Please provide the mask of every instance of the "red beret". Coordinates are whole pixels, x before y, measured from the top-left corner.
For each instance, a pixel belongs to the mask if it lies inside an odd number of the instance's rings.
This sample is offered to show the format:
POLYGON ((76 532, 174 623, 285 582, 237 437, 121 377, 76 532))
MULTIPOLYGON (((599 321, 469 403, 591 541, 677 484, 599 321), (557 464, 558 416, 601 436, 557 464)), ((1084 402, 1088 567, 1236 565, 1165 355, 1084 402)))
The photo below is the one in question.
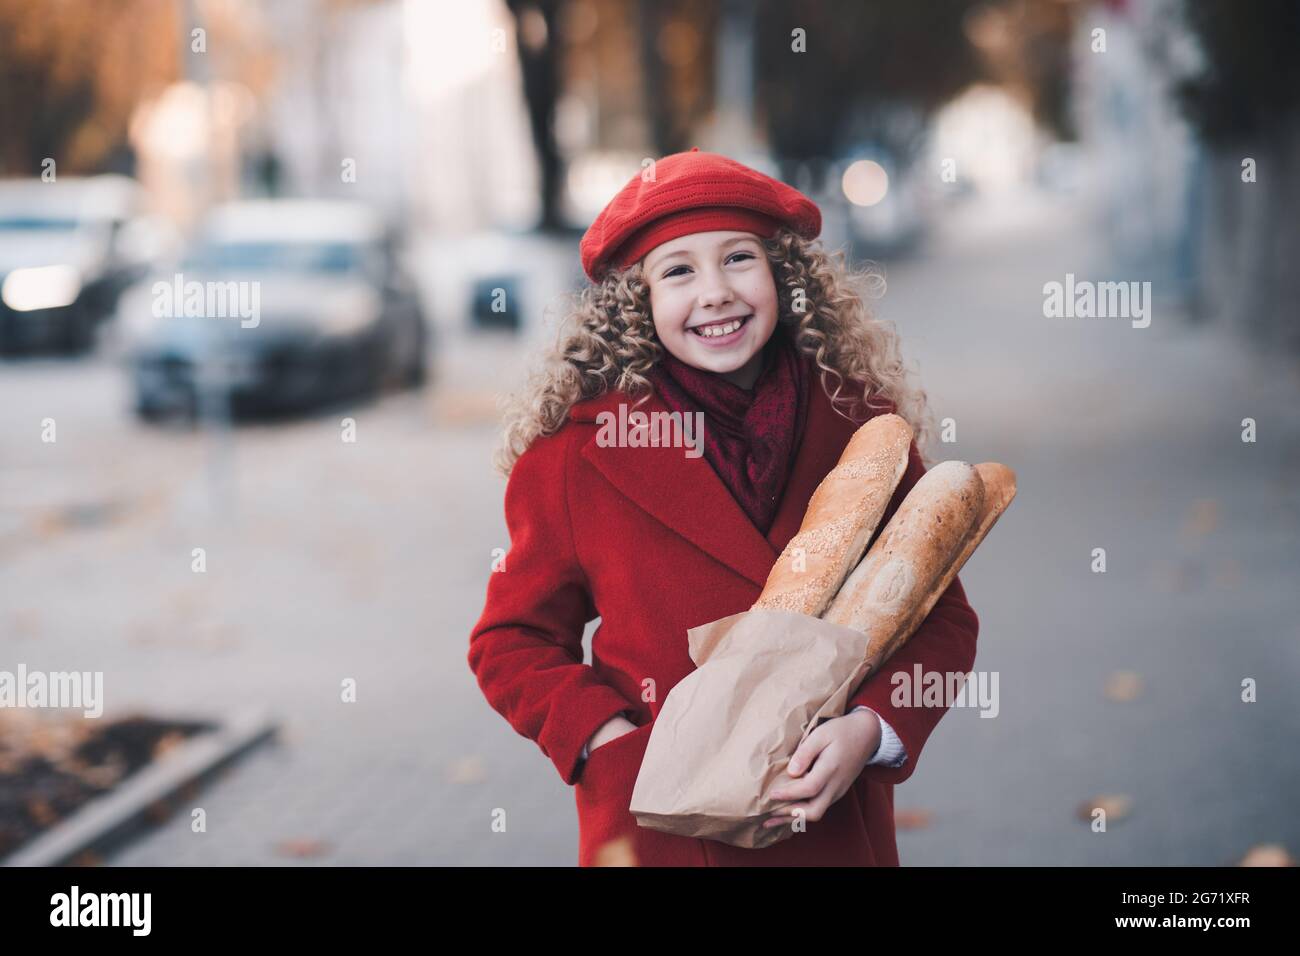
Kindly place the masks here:
POLYGON ((821 228, 821 213, 816 204, 796 189, 725 156, 694 149, 656 160, 653 181, 643 181, 641 173, 633 177, 613 198, 590 225, 579 244, 583 269, 593 282, 599 281, 607 270, 629 266, 661 243, 690 233, 721 230, 749 231, 768 239, 781 227, 787 227, 807 240, 817 237, 821 228))

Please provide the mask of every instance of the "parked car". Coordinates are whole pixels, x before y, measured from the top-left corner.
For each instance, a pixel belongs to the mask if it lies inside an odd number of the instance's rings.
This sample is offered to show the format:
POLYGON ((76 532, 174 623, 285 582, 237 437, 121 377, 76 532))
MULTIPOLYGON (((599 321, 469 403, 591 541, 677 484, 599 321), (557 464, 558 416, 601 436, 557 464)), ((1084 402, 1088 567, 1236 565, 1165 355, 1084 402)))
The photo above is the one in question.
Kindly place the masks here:
POLYGON ((426 377, 428 333, 417 293, 400 260, 397 236, 375 209, 347 201, 265 199, 236 202, 215 208, 199 231, 189 251, 173 268, 130 290, 122 299, 119 315, 134 383, 136 413, 147 419, 174 416, 193 418, 202 413, 205 400, 215 400, 236 417, 295 412, 391 387, 420 385, 426 377))
POLYGON ((93 345, 96 325, 111 315, 121 291, 144 272, 147 265, 127 241, 133 224, 139 220, 140 188, 132 179, 108 174, 94 177, 62 177, 49 182, 38 179, 0 180, 0 352, 85 351, 93 345))

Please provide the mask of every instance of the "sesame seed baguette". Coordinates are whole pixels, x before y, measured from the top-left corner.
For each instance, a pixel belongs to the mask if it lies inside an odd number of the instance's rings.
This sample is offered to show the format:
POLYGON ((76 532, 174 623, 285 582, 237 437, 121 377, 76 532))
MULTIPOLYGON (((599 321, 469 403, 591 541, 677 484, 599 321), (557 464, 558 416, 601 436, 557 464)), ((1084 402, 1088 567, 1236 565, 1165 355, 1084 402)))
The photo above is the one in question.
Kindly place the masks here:
POLYGON ((893 413, 876 416, 857 429, 843 451, 838 463, 824 478, 811 497, 799 532, 791 538, 770 572, 761 595, 752 609, 786 610, 817 617, 826 609, 856 562, 862 557, 907 467, 913 430, 903 418, 893 413))
POLYGON ((875 546, 845 583, 825 619, 852 627, 869 635, 867 659, 872 663, 865 677, 877 670, 918 628, 1016 495, 1016 478, 1011 468, 992 462, 971 466, 964 462, 942 462, 921 478, 881 535, 875 546))

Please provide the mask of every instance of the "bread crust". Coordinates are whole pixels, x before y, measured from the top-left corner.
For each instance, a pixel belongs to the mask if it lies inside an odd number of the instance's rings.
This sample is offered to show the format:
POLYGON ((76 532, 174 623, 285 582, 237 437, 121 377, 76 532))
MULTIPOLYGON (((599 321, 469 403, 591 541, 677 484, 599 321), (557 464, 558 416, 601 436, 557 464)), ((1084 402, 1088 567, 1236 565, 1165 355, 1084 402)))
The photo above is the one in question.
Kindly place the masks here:
POLYGON ((931 596, 953 559, 960 553, 981 512, 984 499, 983 481, 975 467, 964 461, 944 461, 928 471, 911 490, 868 553, 846 581, 824 616, 828 621, 863 631, 871 640, 868 657, 890 644, 931 596))
POLYGON ((973 466, 952 460, 935 466, 914 487, 874 546, 846 581, 825 615, 826 620, 855 628, 869 635, 868 656, 874 671, 914 633, 1016 495, 1016 478, 1013 470, 994 461, 973 466))
POLYGON ((836 466, 826 475, 811 497, 799 532, 791 539, 770 571, 762 593, 751 609, 786 610, 817 617, 825 611, 870 542, 907 467, 913 432, 907 421, 893 413, 876 416, 857 429, 846 446, 836 466))

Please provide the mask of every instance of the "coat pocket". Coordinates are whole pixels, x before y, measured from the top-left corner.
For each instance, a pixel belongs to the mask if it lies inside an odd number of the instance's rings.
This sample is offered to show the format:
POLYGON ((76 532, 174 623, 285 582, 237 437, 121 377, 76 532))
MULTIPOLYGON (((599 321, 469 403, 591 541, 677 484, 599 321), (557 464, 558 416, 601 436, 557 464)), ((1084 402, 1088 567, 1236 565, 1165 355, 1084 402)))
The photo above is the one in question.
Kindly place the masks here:
POLYGON ((632 792, 648 742, 653 722, 639 727, 592 750, 575 783, 575 793, 578 815, 580 844, 579 866, 595 866, 600 848, 625 835, 634 846, 638 826, 629 809, 632 792))

